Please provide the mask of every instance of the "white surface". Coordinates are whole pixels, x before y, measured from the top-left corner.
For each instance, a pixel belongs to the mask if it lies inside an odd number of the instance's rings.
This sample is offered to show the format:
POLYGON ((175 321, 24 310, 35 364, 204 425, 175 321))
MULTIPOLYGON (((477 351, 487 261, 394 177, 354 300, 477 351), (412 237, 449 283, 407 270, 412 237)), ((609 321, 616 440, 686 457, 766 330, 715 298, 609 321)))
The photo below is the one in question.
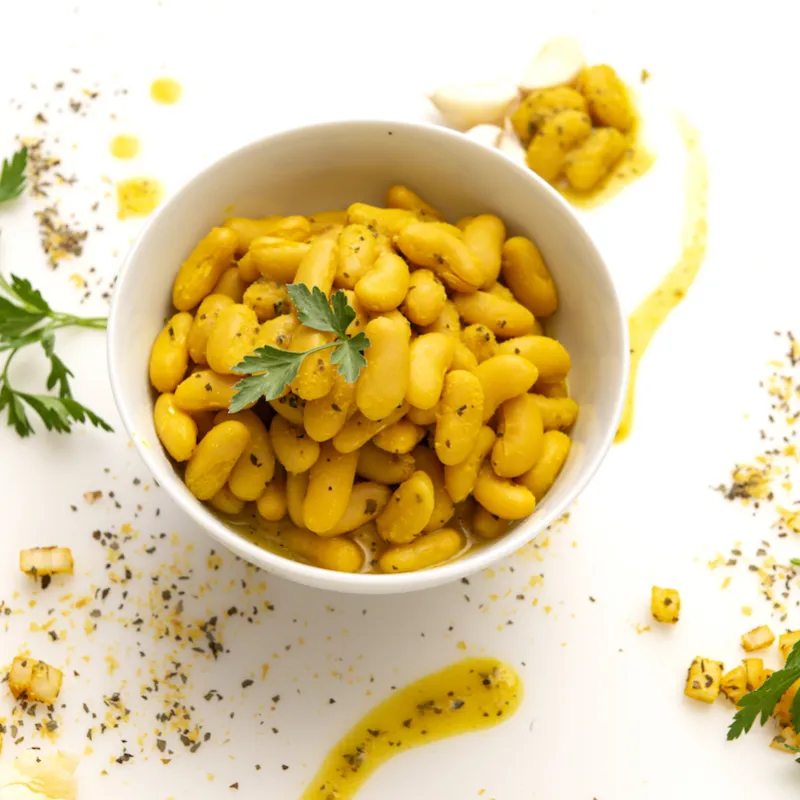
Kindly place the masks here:
POLYGON ((112 308, 108 336, 110 378, 124 424, 155 479, 196 522, 240 556, 273 573, 316 588, 372 594, 401 592, 441 585, 494 565, 543 531, 566 511, 595 473, 614 437, 624 399, 628 357, 627 327, 608 271, 598 252, 562 198, 523 167, 442 127, 361 121, 310 126, 260 141, 227 156, 199 175, 156 213, 121 269, 112 308), (558 312, 549 321, 550 329, 568 349, 575 365, 570 374, 570 389, 582 412, 573 430, 570 457, 558 481, 533 514, 502 538, 438 569, 400 575, 350 575, 311 567, 271 553, 239 535, 193 497, 158 443, 153 421, 153 396, 146 369, 152 344, 170 313, 175 269, 211 227, 227 216, 261 217, 348 207, 353 201, 381 205, 388 187, 403 180, 452 220, 486 209, 501 216, 511 235, 527 235, 537 243, 560 291, 558 312))
MULTIPOLYGON (((0 54, 0 152, 10 152, 15 133, 36 134, 33 118, 58 79, 103 90, 87 118, 54 115, 48 135, 60 134, 59 153, 81 183, 62 193, 83 217, 108 188, 100 176, 154 175, 172 188, 228 148, 290 125, 349 116, 432 119, 420 92, 448 79, 514 77, 549 34, 567 32, 585 41, 588 59, 609 58, 634 80, 643 66, 655 76, 651 89, 672 98, 701 130, 712 169, 708 261, 691 293, 654 341, 640 372, 637 421, 629 442, 613 449, 602 470, 547 549, 512 557, 493 575, 406 597, 350 598, 317 592, 269 577, 266 588, 244 598, 240 581, 250 570, 226 554, 223 568, 209 577, 204 565, 211 542, 147 483, 150 478, 125 437, 84 430, 63 438, 41 435, 24 443, 0 431, 3 536, 0 540, 0 586, 7 601, 26 612, 6 619, 9 631, 0 640, 0 663, 24 646, 66 668, 61 746, 83 748, 86 725, 81 703, 103 714, 102 695, 118 690, 125 676, 132 721, 100 738, 78 770, 83 798, 296 798, 329 747, 360 714, 397 686, 470 653, 491 653, 519 667, 528 693, 518 716, 490 732, 440 743, 396 759, 372 778, 357 800, 398 800, 403 797, 596 800, 796 796, 799 768, 790 757, 767 748, 768 732, 756 731, 735 745, 724 742, 731 706, 700 707, 681 697, 685 668, 696 653, 736 661, 739 633, 770 618, 755 576, 743 569, 708 571, 705 562, 739 542, 752 555, 772 520, 725 503, 707 487, 726 479, 730 465, 755 453, 766 404, 756 385, 784 347, 771 333, 795 322, 800 277, 796 248, 798 166, 791 137, 800 114, 791 94, 793 64, 776 63, 774 54, 793 52, 796 27, 785 14, 793 4, 764 2, 743 11, 710 3, 633 5, 565 3, 556 17, 548 8, 496 2, 479 10, 443 3, 306 5, 190 2, 64 3, 30 2, 3 9, 4 44, 0 54), (195 560, 192 610, 199 618, 254 599, 275 605, 254 627, 237 617, 224 625, 228 654, 215 663, 197 656, 184 694, 214 737, 193 757, 178 744, 174 760, 164 767, 152 742, 153 702, 139 700, 138 651, 167 652, 147 625, 140 635, 104 616, 96 633, 84 637, 81 613, 64 643, 28 630, 62 593, 104 584, 104 553, 89 535, 96 528, 117 531, 124 521, 148 535, 180 532, 180 544, 131 559, 145 567, 173 558, 195 560), (14 567, 19 546, 52 543, 73 546, 80 568, 68 588, 53 587, 29 610, 30 585, 14 567), (648 623, 651 584, 678 586, 684 601, 679 626, 636 634, 635 623, 648 623), (158 107, 147 98, 150 79, 165 74, 181 80, 187 94, 177 107, 158 107), (113 162, 106 143, 117 131, 139 134, 144 150, 136 162, 113 162), (115 490, 121 509, 106 498, 89 508, 81 496, 90 489, 115 490), (136 757, 122 767, 107 759, 121 752, 121 738, 136 757), (123 666, 110 676, 103 658, 112 648, 123 666), (231 699, 212 705, 201 698, 212 687, 231 699), (244 692, 238 686, 252 671, 257 682, 244 692), (745 602, 755 609, 750 619, 738 612, 745 602), (264 683, 260 664, 272 664, 264 683), (540 573, 543 586, 527 586, 540 573)), ((661 114, 657 164, 644 181, 586 219, 617 280, 624 305, 630 309, 671 264, 679 250, 683 163, 678 139, 661 114)), ((79 308, 68 264, 50 274, 37 248, 32 200, 0 213, 2 267, 30 276, 56 305, 79 308)), ((116 424, 100 335, 60 336, 59 349, 77 374, 76 394, 116 424)), ((80 272, 92 265, 109 278, 140 224, 114 222, 112 200, 103 199, 98 217, 107 229, 90 239, 80 272)), ((150 579, 145 575, 131 584, 133 607, 150 579)), ((83 306, 88 315, 106 308, 98 294, 83 306)), ((785 540, 783 558, 798 554, 796 542, 785 540)), ((15 750, 7 736, 2 759, 15 750)))

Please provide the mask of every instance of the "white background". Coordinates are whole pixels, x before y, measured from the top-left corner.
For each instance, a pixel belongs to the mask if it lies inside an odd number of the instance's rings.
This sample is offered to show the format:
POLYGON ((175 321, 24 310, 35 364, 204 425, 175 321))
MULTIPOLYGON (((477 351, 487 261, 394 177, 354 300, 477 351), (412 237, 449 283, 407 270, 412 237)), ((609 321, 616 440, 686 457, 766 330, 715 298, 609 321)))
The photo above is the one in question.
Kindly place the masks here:
MULTIPOLYGON (((736 744, 724 742, 732 707, 721 700, 711 709, 682 698, 684 671, 695 654, 737 662, 739 634, 771 617, 755 576, 745 568, 709 570, 706 562, 740 542, 746 557, 772 535, 770 512, 754 516, 708 488, 727 479, 732 464, 755 455, 768 401, 757 385, 785 347, 771 332, 795 323, 800 275, 797 258, 797 112, 792 3, 618 3, 586 4, 410 2, 337 4, 256 2, 42 2, 2 3, 0 153, 12 153, 15 135, 43 135, 79 184, 55 192, 82 223, 106 225, 90 237, 82 260, 50 272, 38 248, 31 198, 0 212, 0 269, 31 277, 56 307, 78 311, 80 294, 68 277, 93 265, 107 283, 142 223, 116 221, 111 181, 138 174, 158 178, 170 192, 200 168, 234 146, 298 123, 349 117, 436 119, 422 93, 447 79, 515 76, 545 38, 564 31, 582 38, 592 60, 609 60, 635 83, 642 67, 654 74, 643 97, 658 161, 649 175, 607 206, 583 216, 614 273, 624 305, 630 310, 674 262, 681 243, 683 153, 668 111, 678 107, 700 129, 711 172, 709 257, 692 291, 656 338, 641 366, 636 423, 630 441, 613 449, 599 474, 545 548, 528 548, 488 574, 428 593, 376 599, 331 595, 260 576, 228 554, 213 575, 205 566, 211 543, 154 488, 117 420, 106 377, 103 336, 92 332, 61 335, 58 349, 76 373, 76 394, 115 425, 116 435, 81 429, 69 437, 41 434, 24 442, 0 428, 0 599, 26 612, 9 617, 0 641, 0 662, 7 663, 22 647, 66 669, 61 745, 82 752, 87 724, 81 703, 101 711, 103 695, 121 689, 133 712, 128 723, 98 739, 79 769, 81 798, 296 798, 338 736, 390 690, 471 653, 496 656, 518 667, 527 693, 518 715, 493 731, 449 740, 403 755, 374 774, 358 800, 398 800, 405 797, 600 800, 796 796, 800 765, 766 746, 773 732, 758 731, 736 744), (252 626, 237 617, 225 623, 222 636, 229 653, 215 663, 183 654, 193 667, 183 695, 212 737, 195 756, 178 744, 171 764, 161 765, 153 738, 155 708, 139 700, 138 650, 161 653, 148 625, 140 636, 107 613, 92 636, 83 635, 85 610, 65 617, 66 642, 29 630, 66 591, 79 596, 105 584, 104 552, 90 537, 95 528, 117 532, 126 521, 139 533, 129 558, 145 573, 131 583, 127 616, 147 593, 150 571, 171 560, 194 561, 191 608, 200 618, 251 602, 275 606, 252 626), (18 549, 33 544, 69 544, 77 556, 76 576, 40 595, 15 568, 18 549), (636 633, 649 620, 649 593, 652 583, 680 588, 684 607, 679 626, 636 633), (177 78, 186 92, 177 106, 158 106, 149 99, 149 82, 162 75, 177 78), (139 135, 143 152, 133 163, 112 160, 107 143, 116 132, 139 135), (55 111, 83 87, 101 91, 85 118, 55 111), (152 557, 133 554, 160 532, 180 536, 152 557), (105 498, 90 508, 81 497, 86 490, 114 491, 121 508, 105 498), (135 757, 122 767, 108 760, 121 752, 123 739, 135 757), (112 676, 103 657, 112 651, 122 665, 112 676), (227 699, 214 705, 201 699, 213 687, 227 699), (246 596, 239 580, 267 585, 246 596), (45 129, 32 121, 39 110, 51 121, 45 129)), ((20 382, 42 378, 34 360, 14 374, 20 382)), ((81 309, 88 314, 107 313, 98 291, 81 309)), ((789 538, 780 545, 783 559, 800 553, 789 538)), ((10 713, 11 703, 0 691, 0 715, 10 713)), ((4 762, 16 751, 6 736, 4 762)))

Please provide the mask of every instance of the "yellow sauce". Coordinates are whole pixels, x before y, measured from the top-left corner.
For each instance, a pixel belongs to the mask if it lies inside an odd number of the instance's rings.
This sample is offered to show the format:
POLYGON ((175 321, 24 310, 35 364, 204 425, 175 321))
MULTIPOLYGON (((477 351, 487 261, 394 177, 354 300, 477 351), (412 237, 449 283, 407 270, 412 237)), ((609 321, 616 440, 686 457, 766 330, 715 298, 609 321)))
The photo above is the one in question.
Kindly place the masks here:
MULTIPOLYGON (((522 698, 522 685, 519 677, 510 666, 491 658, 469 658, 421 679, 398 691, 362 718, 329 753, 319 771, 308 785, 300 800, 349 800, 378 767, 399 753, 439 739, 492 727, 508 719, 518 708, 522 698)), ((414 794, 414 787, 408 785, 408 795, 414 794)), ((421 796, 423 787, 416 787, 416 792, 421 796)))
POLYGON ((119 134, 111 140, 109 148, 112 155, 117 158, 122 159, 130 159, 138 155, 140 147, 140 143, 137 137, 127 134, 119 134))
POLYGON ((629 434, 633 423, 636 381, 640 361, 654 335, 674 308, 682 301, 701 268, 706 254, 707 227, 708 164, 700 142, 699 133, 683 118, 678 116, 677 121, 687 152, 687 159, 682 253, 677 263, 663 279, 658 288, 637 307, 629 318, 630 350, 630 373, 626 399, 621 422, 616 437, 617 442, 623 441, 629 434))
POLYGON ((151 85, 150 95, 153 100, 159 103, 166 104, 173 104, 179 101, 182 94, 182 86, 176 81, 169 78, 162 78, 154 81, 151 85))
POLYGON ((131 217, 146 216, 152 212, 158 205, 163 195, 163 190, 161 185, 158 181, 147 178, 134 178, 117 183, 117 200, 118 206, 117 217, 121 220, 131 217))

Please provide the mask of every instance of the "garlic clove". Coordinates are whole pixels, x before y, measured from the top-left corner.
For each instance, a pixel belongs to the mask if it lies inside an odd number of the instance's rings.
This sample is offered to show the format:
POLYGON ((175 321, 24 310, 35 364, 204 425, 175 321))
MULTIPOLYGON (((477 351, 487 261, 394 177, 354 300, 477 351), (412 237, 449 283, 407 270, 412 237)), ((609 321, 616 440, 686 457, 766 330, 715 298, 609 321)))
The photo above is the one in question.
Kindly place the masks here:
POLYGON ((504 121, 503 134, 498 145, 499 150, 514 160, 524 164, 526 163, 526 151, 524 147, 521 143, 513 127, 509 118, 504 121))
POLYGON ((437 89, 429 98, 445 119, 446 123, 450 126, 463 131, 482 124, 497 124, 501 122, 518 96, 517 86, 507 82, 487 82, 470 84, 448 84, 437 89))
POLYGON ((581 46, 575 39, 565 36, 552 39, 546 43, 525 70, 519 84, 520 90, 525 93, 540 89, 544 89, 571 83, 575 80, 585 63, 581 46))
POLYGON ((481 124, 469 129, 464 135, 477 142, 491 148, 497 148, 503 135, 503 129, 496 125, 492 124, 481 124))

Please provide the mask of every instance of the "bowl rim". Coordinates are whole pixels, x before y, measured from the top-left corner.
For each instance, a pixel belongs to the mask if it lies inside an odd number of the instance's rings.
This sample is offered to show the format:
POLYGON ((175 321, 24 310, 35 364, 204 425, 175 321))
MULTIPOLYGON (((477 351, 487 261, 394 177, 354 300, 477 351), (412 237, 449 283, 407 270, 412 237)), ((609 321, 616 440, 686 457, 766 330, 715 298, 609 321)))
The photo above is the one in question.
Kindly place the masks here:
POLYGON ((623 411, 629 371, 628 329, 614 281, 602 255, 573 209, 562 195, 537 175, 499 150, 491 150, 456 131, 429 123, 380 119, 361 119, 319 122, 285 129, 251 141, 226 153, 183 182, 150 217, 128 252, 119 270, 109 310, 107 362, 112 392, 121 420, 139 455, 154 477, 180 509, 214 539, 255 566, 303 585, 353 594, 391 594, 431 588, 474 574, 502 560, 533 539, 561 516, 582 492, 596 473, 612 445, 623 411), (175 490, 179 478, 158 443, 155 447, 137 434, 132 409, 122 392, 121 379, 115 356, 121 329, 126 288, 133 279, 133 269, 139 250, 159 219, 171 207, 189 197, 209 172, 222 168, 227 162, 240 159, 268 143, 291 138, 301 133, 323 135, 328 131, 344 128, 384 128, 389 125, 396 129, 420 130, 444 142, 457 141, 497 161, 498 168, 517 171, 537 186, 537 190, 572 221, 573 235, 581 237, 583 246, 594 252, 596 263, 608 286, 612 314, 620 330, 621 351, 618 355, 622 367, 609 426, 594 454, 560 501, 535 520, 535 530, 530 530, 533 517, 525 518, 508 534, 483 546, 469 559, 460 557, 441 565, 414 572, 396 574, 342 573, 303 563, 263 548, 247 539, 208 510, 201 501, 175 490))

